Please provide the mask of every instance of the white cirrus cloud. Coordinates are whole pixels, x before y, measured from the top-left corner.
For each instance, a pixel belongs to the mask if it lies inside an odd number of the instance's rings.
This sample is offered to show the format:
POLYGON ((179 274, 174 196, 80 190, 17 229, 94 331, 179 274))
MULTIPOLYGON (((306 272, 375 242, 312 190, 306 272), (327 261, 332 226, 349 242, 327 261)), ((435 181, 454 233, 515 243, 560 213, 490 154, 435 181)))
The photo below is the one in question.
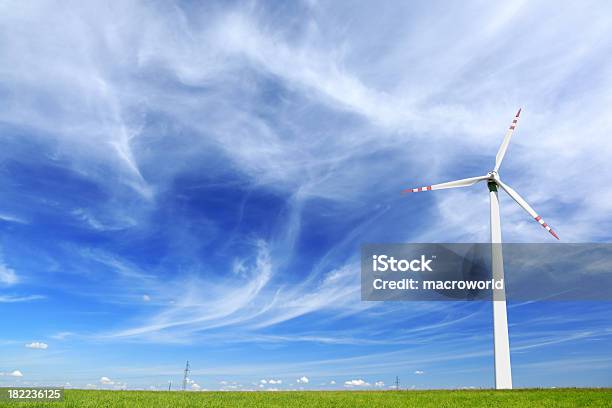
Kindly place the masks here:
POLYGON ((116 383, 109 378, 110 377, 102 376, 99 381, 101 384, 106 385, 112 385, 116 383))
POLYGON ((374 386, 377 387, 384 387, 385 385, 386 384, 382 381, 378 381, 374 383, 374 386))
POLYGON ((23 377, 23 375, 21 371, 19 370, 15 370, 7 374, 10 376, 15 377, 23 377))
POLYGON ((297 379, 297 382, 301 384, 305 384, 309 383, 309 378, 305 376, 300 377, 302 378, 297 379))
POLYGON ((72 332, 65 331, 63 332, 59 332, 52 335, 50 337, 57 340, 63 340, 74 335, 74 333, 72 332))
POLYGON ((7 303, 28 302, 30 301, 44 299, 45 297, 41 295, 29 295, 23 296, 7 295, 3 295, 1 296, 0 297, 0 303, 7 303))
POLYGON ((48 348, 48 344, 41 342, 35 341, 37 342, 33 342, 25 344, 26 349, 27 348, 36 349, 45 350, 48 348))
POLYGON ((416 375, 420 375, 424 374, 424 371, 418 370, 417 370, 413 373, 416 375))
POLYGON ((25 224, 27 224, 27 221, 19 217, 8 214, 0 214, 0 221, 11 222, 25 224))

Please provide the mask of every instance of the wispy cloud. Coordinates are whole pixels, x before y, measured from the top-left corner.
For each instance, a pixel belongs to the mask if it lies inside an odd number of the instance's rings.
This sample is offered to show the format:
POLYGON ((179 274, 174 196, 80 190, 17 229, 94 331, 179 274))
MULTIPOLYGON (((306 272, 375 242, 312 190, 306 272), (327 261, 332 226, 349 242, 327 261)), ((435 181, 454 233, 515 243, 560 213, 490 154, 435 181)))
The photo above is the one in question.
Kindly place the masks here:
POLYGON ((19 280, 15 271, 0 261, 0 285, 8 286, 16 284, 19 280))
POLYGON ((0 221, 10 222, 24 224, 29 223, 25 220, 19 217, 13 215, 0 213, 0 221))
POLYGON ((28 302, 38 300, 45 299, 45 296, 39 295, 26 295, 22 296, 18 295, 0 295, 0 303, 7 303, 28 302))

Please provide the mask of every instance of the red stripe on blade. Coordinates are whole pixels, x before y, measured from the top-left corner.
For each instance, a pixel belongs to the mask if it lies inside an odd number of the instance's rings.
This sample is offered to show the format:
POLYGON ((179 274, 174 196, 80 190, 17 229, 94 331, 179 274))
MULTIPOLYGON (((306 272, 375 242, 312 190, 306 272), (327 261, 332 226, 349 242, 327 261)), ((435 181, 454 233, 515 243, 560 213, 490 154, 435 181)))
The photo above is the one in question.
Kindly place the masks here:
POLYGON ((517 113, 516 116, 518 118, 521 112, 522 108, 520 108, 517 113))
POLYGON ((432 187, 430 186, 425 186, 427 187, 422 187, 411 189, 406 189, 401 191, 402 194, 417 192, 421 192, 425 191, 432 190, 432 187))

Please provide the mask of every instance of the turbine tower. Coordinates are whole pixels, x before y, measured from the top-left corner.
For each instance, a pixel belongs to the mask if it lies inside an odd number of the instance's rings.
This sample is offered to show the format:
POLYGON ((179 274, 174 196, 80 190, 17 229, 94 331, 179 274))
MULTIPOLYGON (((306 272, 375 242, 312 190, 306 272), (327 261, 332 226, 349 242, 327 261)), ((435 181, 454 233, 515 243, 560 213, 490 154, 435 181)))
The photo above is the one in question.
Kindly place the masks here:
MULTIPOLYGON (((498 192, 498 187, 505 191, 511 198, 543 227, 559 241, 558 236, 517 192, 509 186, 501 181, 498 172, 514 131, 517 125, 521 111, 519 108, 505 136, 497 154, 494 169, 485 175, 417 188, 405 190, 401 193, 409 193, 454 188, 470 186, 482 181, 486 181, 488 186, 490 201, 490 215, 492 254, 492 275, 494 279, 499 280, 504 278, 501 231, 498 192)), ((506 302, 504 289, 500 297, 504 300, 493 299, 494 350, 495 372, 495 381, 496 389, 512 389, 512 382, 506 302)))

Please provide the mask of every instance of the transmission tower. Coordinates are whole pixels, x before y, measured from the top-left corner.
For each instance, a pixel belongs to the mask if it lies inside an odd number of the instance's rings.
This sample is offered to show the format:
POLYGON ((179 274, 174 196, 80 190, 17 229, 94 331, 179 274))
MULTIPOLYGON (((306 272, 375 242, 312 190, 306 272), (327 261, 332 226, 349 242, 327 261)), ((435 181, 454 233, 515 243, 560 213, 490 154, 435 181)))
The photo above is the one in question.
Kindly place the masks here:
POLYGON ((400 386, 399 382, 399 378, 400 377, 396 376, 395 383, 395 389, 398 390, 399 390, 399 386, 400 386))
POLYGON ((183 381, 182 386, 182 390, 185 391, 186 389, 187 383, 189 376, 190 368, 189 361, 186 362, 186 368, 185 366, 183 381))

